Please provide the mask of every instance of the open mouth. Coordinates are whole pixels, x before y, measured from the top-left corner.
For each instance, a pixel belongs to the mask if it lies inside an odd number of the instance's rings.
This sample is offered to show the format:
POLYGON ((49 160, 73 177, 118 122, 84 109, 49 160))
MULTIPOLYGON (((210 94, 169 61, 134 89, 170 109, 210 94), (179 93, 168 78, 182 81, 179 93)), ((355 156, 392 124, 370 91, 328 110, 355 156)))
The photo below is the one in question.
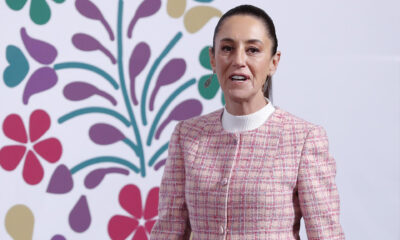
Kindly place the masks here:
POLYGON ((242 82, 247 80, 248 78, 249 80, 249 77, 245 75, 237 74, 232 74, 229 78, 233 81, 237 81, 242 82))

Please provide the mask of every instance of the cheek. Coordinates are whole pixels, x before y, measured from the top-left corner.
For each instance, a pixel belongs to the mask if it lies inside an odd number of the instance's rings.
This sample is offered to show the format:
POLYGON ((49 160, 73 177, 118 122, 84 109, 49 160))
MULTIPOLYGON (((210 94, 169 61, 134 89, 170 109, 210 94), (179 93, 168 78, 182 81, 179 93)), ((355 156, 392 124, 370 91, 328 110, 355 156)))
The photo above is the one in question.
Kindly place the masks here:
POLYGON ((225 65, 227 60, 226 61, 226 57, 218 55, 216 58, 216 64, 217 66, 221 66, 225 65))
POLYGON ((227 59, 223 57, 217 57, 216 60, 216 67, 215 65, 217 73, 224 75, 226 71, 229 66, 227 59))
POLYGON ((269 73, 269 62, 267 61, 261 61, 257 64, 256 69, 258 75, 257 77, 263 80, 264 82, 266 78, 269 73))
POLYGON ((265 81, 266 77, 268 73, 268 66, 263 63, 257 63, 259 64, 254 64, 250 66, 249 67, 252 74, 255 78, 256 78, 257 82, 261 82, 265 81))

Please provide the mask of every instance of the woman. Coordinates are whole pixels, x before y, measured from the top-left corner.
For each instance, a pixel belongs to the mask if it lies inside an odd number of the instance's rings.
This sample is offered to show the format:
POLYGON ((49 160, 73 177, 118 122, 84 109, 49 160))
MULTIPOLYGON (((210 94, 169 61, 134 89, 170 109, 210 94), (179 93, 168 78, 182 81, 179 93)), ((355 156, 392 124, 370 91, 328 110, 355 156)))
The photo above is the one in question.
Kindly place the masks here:
POLYGON ((249 5, 242 5, 230 10, 221 17, 215 29, 212 47, 209 52, 211 64, 218 78, 225 97, 225 108, 203 116, 178 123, 172 136, 169 147, 169 155, 165 168, 160 190, 159 218, 152 231, 151 239, 188 239, 191 231, 194 239, 299 239, 300 218, 304 217, 308 239, 345 239, 339 221, 339 198, 335 182, 335 162, 328 152, 328 142, 324 128, 307 122, 273 106, 268 99, 271 83, 271 78, 278 66, 280 54, 277 50, 277 41, 273 22, 263 10, 249 5))

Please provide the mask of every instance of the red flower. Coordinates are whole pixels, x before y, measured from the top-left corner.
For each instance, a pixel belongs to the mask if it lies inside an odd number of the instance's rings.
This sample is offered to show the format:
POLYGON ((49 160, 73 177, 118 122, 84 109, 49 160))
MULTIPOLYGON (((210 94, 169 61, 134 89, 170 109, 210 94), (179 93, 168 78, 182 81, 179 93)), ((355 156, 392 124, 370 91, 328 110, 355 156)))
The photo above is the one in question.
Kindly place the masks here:
POLYGON ((120 205, 132 216, 115 215, 111 218, 108 224, 108 233, 112 240, 123 240, 136 230, 132 239, 133 240, 147 240, 152 228, 156 221, 155 218, 158 214, 159 187, 152 188, 147 196, 144 211, 142 209, 142 203, 140 189, 136 186, 131 184, 126 186, 120 191, 119 198, 120 205))
POLYGON ((7 171, 12 171, 18 166, 24 156, 25 156, 25 161, 23 169, 23 177, 26 183, 33 185, 40 183, 44 174, 43 168, 36 155, 37 154, 47 161, 51 163, 57 162, 60 158, 62 153, 62 147, 60 141, 55 138, 49 138, 39 141, 38 141, 50 127, 50 117, 44 110, 36 110, 30 115, 29 128, 29 142, 23 121, 20 116, 16 114, 11 114, 7 116, 3 123, 3 131, 6 136, 11 139, 21 143, 17 145, 8 145, 0 149, 0 166, 7 171), (32 148, 28 146, 32 144, 32 148))

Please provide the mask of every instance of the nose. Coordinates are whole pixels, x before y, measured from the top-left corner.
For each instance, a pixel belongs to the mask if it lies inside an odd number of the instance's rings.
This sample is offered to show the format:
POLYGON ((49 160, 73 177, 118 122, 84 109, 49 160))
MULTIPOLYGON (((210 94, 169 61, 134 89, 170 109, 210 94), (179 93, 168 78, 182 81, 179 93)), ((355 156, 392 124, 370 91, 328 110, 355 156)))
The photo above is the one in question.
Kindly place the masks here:
POLYGON ((245 64, 246 60, 246 56, 245 52, 242 48, 238 48, 237 51, 234 52, 233 61, 233 65, 237 67, 243 67, 245 64))

